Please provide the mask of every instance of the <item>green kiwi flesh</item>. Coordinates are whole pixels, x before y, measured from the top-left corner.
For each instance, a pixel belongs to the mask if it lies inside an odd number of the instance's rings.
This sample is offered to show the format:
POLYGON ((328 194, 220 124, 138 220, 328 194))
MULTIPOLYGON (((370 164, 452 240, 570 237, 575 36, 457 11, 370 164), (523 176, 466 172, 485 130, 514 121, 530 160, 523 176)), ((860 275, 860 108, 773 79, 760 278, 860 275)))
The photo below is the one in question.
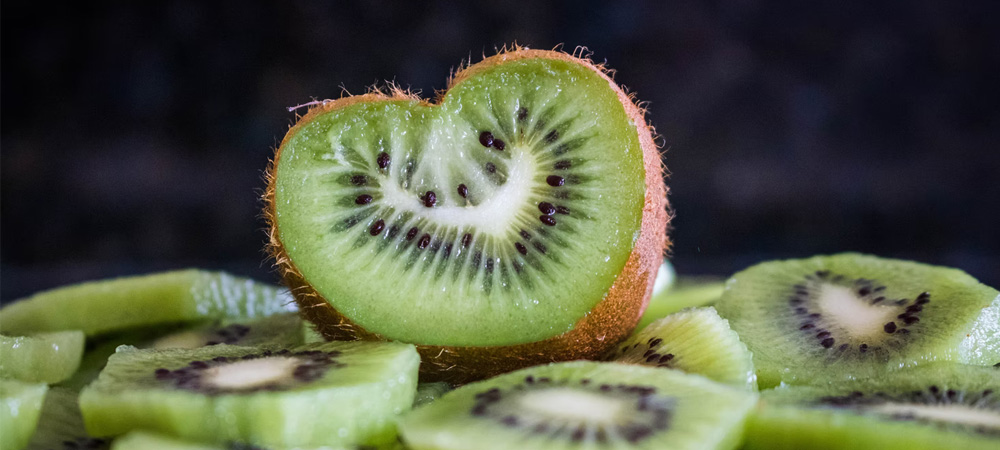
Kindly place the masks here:
POLYGON ((294 303, 286 291, 277 287, 224 273, 189 269, 146 275, 82 283, 44 291, 14 302, 0 310, 0 328, 6 334, 25 334, 48 331, 81 330, 88 336, 92 336, 147 326, 233 317, 261 317, 295 310, 294 303))
POLYGON ((77 449, 104 450, 110 448, 110 439, 102 439, 93 437, 87 434, 83 422, 78 403, 79 392, 63 387, 51 387, 44 401, 36 430, 30 439, 25 450, 73 450, 77 449))
POLYGON ((132 450, 136 449, 151 450, 406 450, 398 443, 381 446, 370 446, 366 445, 354 446, 328 446, 284 448, 270 447, 264 447, 242 443, 214 444, 201 443, 143 431, 134 431, 112 441, 111 450, 132 450))
POLYGON ((246 346, 263 346, 286 347, 302 344, 304 340, 303 322, 297 313, 284 313, 255 319, 230 319, 218 320, 211 323, 199 325, 166 334, 155 339, 147 345, 132 344, 142 348, 164 349, 169 348, 194 348, 222 344, 246 346))
POLYGON ((838 449, 873 448, 890 450, 933 449, 951 448, 967 450, 1000 448, 1000 369, 949 363, 936 363, 880 376, 875 379, 859 380, 822 387, 806 386, 784 386, 761 394, 761 401, 748 424, 746 449, 838 449))
POLYGON ((580 449, 631 448, 640 449, 667 448, 731 449, 739 446, 746 417, 756 401, 756 393, 717 383, 700 376, 642 366, 584 361, 576 361, 529 368, 464 386, 427 405, 405 414, 399 425, 406 446, 415 450, 436 449, 580 449))
POLYGON ((686 308, 711 305, 721 297, 724 289, 724 281, 711 277, 701 277, 679 276, 670 286, 658 293, 654 293, 647 308, 641 317, 636 329, 641 329, 661 318, 686 308))
POLYGON ((84 350, 85 337, 82 331, 66 331, 62 332, 41 333, 31 336, 12 336, 0 335, 0 377, 17 379, 28 382, 58 383, 71 377, 79 367, 84 350))
POLYGON ((433 402, 454 388, 449 383, 443 382, 427 382, 418 384, 413 406, 414 408, 433 402))
POLYGON ((43 383, 29 383, 8 379, 0 379, 0 449, 7 450, 7 449, 16 450, 24 448, 36 428, 44 400, 49 387, 43 383))
POLYGON ((832 381, 877 377, 887 371, 939 360, 991 366, 1000 360, 1000 293, 958 270, 859 254, 846 253, 799 260, 775 261, 760 264, 733 275, 716 307, 752 352, 760 386, 766 388, 783 382, 793 384, 821 384, 832 381))
POLYGON ((609 358, 617 362, 680 370, 689 373, 699 374, 720 382, 756 390, 756 379, 751 353, 724 319, 711 307, 688 309, 669 315, 652 323, 619 345, 609 358))
POLYGON ((426 345, 455 346, 503 346, 540 341, 565 333, 599 304, 624 268, 639 236, 646 191, 642 149, 637 124, 629 117, 615 89, 594 69, 562 59, 524 58, 487 67, 453 85, 436 106, 410 99, 355 103, 311 117, 286 139, 275 162, 274 220, 285 254, 309 285, 353 323, 385 338, 426 345))
POLYGON ((329 342, 278 350, 220 344, 196 349, 147 350, 119 347, 97 379, 81 392, 80 405, 88 432, 97 437, 118 435, 137 428, 203 442, 220 443, 238 442, 262 446, 371 445, 389 444, 396 441, 395 416, 411 407, 416 387, 419 357, 412 345, 395 343, 329 342))

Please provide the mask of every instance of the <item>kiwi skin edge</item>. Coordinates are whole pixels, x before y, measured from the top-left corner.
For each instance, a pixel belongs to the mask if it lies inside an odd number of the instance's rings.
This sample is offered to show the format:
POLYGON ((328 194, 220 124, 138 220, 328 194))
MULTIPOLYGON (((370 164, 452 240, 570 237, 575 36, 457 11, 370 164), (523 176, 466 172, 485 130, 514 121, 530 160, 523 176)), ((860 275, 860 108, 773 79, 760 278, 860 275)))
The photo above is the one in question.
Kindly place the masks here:
MULTIPOLYGON (((459 384, 526 367, 560 361, 597 358, 629 336, 649 302, 657 271, 670 244, 667 229, 671 216, 668 212, 667 191, 663 177, 664 169, 659 149, 654 140, 654 131, 645 118, 645 109, 634 102, 634 97, 616 84, 605 67, 586 58, 582 47, 572 54, 556 50, 533 50, 516 45, 478 63, 458 70, 449 81, 448 89, 486 69, 508 62, 527 59, 547 59, 567 61, 584 67, 604 78, 616 93, 627 115, 636 125, 643 154, 646 190, 639 237, 622 270, 603 299, 568 332, 536 342, 490 347, 416 345, 422 359, 420 370, 422 381, 444 381, 459 384)), ((386 340, 379 335, 366 330, 338 312, 308 283, 287 255, 277 230, 276 198, 276 170, 283 148, 300 128, 317 116, 361 102, 400 101, 417 101, 426 106, 435 104, 392 85, 387 93, 374 89, 368 93, 315 104, 291 128, 282 141, 266 171, 267 186, 263 195, 268 234, 266 250, 300 307, 301 314, 328 340, 386 340)), ((444 95, 446 91, 438 93, 438 102, 444 95)))

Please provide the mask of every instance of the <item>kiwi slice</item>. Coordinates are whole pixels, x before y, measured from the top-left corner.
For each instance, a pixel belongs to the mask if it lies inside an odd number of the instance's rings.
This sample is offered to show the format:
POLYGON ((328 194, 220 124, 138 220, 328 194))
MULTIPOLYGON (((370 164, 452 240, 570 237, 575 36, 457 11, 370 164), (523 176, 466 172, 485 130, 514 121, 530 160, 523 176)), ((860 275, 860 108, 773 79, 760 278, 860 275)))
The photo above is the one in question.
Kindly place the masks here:
POLYGON ((446 393, 452 390, 453 388, 450 384, 443 382, 427 382, 418 384, 413 406, 416 407, 430 403, 436 400, 446 393))
POLYGON ((721 318, 713 307, 689 309, 675 313, 654 322, 624 342, 610 355, 610 359, 618 362, 674 369, 702 375, 717 381, 756 390, 756 379, 751 354, 725 319, 721 318))
POLYGON ((270 346, 285 347, 302 344, 304 340, 303 323, 297 313, 286 313, 257 319, 232 319, 220 320, 167 334, 155 339, 147 345, 137 345, 143 348, 165 349, 170 348, 193 348, 221 344, 248 346, 270 346))
POLYGON ((95 438, 87 434, 83 422, 78 403, 78 392, 64 387, 52 387, 46 395, 38 422, 38 426, 27 445, 26 450, 73 450, 77 449, 104 450, 110 448, 110 439, 95 438))
POLYGON ((428 372, 450 372, 450 378, 475 378, 541 362, 596 356, 630 332, 647 300, 665 244, 666 205, 660 157, 641 111, 601 68, 587 60, 560 52, 514 49, 459 71, 435 105, 396 90, 390 96, 379 92, 322 103, 311 109, 286 135, 269 170, 265 213, 271 227, 271 251, 305 314, 329 338, 391 339, 419 344, 428 372))
POLYGON ((894 449, 1000 449, 1000 369, 949 363, 937 363, 922 367, 906 369, 872 379, 841 383, 825 387, 803 386, 785 386, 761 394, 760 404, 748 424, 746 449, 840 449, 863 448, 894 449))
POLYGON ((84 349, 85 335, 80 331, 66 331, 62 332, 42 333, 32 336, 13 336, 0 335, 0 377, 13 378, 28 382, 58 383, 72 376, 79 366, 84 349))
POLYGON ((415 391, 419 358, 412 345, 396 343, 330 342, 279 350, 223 345, 208 346, 196 349, 146 350, 120 347, 96 381, 82 391, 80 402, 86 428, 94 436, 112 436, 136 429, 150 430, 193 440, 215 443, 239 442, 262 446, 377 445, 393 443, 396 437, 394 416, 412 406, 415 391))
POLYGON ((764 388, 784 382, 792 384, 820 384, 838 380, 875 377, 886 371, 937 360, 943 360, 989 366, 1000 360, 1000 294, 959 270, 851 253, 804 259, 763 263, 740 272, 727 282, 727 288, 716 307, 753 353, 760 386, 764 388))
POLYGON ((190 269, 77 284, 41 292, 0 309, 0 328, 6 334, 24 334, 47 331, 80 330, 90 336, 154 325, 232 317, 261 317, 295 310, 292 300, 283 289, 224 273, 190 269))
POLYGON ((670 448, 729 449, 739 445, 746 416, 756 402, 757 394, 714 382, 700 376, 642 366, 584 361, 574 361, 530 368, 464 386, 425 406, 405 414, 400 423, 404 443, 412 449, 553 449, 670 448))
POLYGON ((396 443, 385 446, 369 446, 365 445, 355 446, 344 446, 298 447, 291 449, 279 449, 275 447, 263 447, 254 445, 239 443, 220 444, 218 445, 194 442, 169 436, 142 431, 134 431, 112 441, 111 450, 132 450, 136 449, 151 450, 404 450, 400 444, 396 443))
POLYGON ((641 317, 636 329, 642 329, 659 319, 686 308, 711 305, 721 297, 724 289, 724 281, 714 277, 694 276, 680 276, 666 289, 653 295, 647 308, 641 317))
POLYGON ((0 379, 0 449, 7 450, 16 450, 24 448, 36 428, 42 407, 44 398, 48 390, 48 386, 43 383, 28 383, 10 379, 0 379))

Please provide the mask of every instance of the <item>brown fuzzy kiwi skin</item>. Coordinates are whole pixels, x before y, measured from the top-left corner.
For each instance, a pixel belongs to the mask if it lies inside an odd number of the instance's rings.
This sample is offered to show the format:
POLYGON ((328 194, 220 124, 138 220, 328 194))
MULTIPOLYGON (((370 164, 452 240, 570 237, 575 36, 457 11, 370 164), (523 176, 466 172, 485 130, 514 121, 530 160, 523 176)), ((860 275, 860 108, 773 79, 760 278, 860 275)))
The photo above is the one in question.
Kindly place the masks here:
MULTIPOLYGON (((587 68, 605 79, 616 92, 625 111, 636 125, 644 159, 646 190, 640 233, 623 269, 603 299, 568 332, 540 341, 506 346, 452 346, 416 345, 422 358, 421 379, 445 381, 460 384, 531 366, 560 361, 598 358, 629 335, 649 302, 657 270, 670 244, 666 233, 670 219, 660 151, 654 140, 654 131, 644 118, 645 110, 633 101, 633 97, 614 82, 609 71, 584 57, 582 48, 571 54, 555 50, 536 50, 515 46, 458 71, 449 82, 449 89, 482 71, 499 64, 526 59, 547 59, 567 61, 587 68)), ((336 100, 316 103, 286 134, 266 172, 267 186, 263 196, 269 239, 266 250, 295 298, 305 319, 316 325, 316 330, 329 340, 385 340, 382 336, 366 330, 338 312, 308 283, 287 255, 279 236, 276 211, 276 169, 285 146, 298 130, 317 116, 361 102, 417 102, 428 107, 435 104, 392 86, 387 94, 377 89, 364 95, 348 96, 336 100)), ((443 92, 438 95, 438 102, 444 96, 443 92)))

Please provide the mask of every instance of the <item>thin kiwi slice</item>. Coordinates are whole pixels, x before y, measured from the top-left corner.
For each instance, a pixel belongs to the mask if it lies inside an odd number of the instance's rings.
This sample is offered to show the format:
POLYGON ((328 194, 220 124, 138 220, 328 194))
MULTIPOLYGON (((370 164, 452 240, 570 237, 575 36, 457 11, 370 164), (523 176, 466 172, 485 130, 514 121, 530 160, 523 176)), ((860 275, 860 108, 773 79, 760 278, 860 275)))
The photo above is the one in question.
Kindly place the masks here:
POLYGON ((143 350, 120 347, 96 381, 82 391, 80 403, 87 430, 96 437, 112 436, 136 429, 150 430, 198 441, 217 443, 238 442, 264 446, 371 445, 390 444, 396 439, 394 417, 412 406, 419 358, 412 345, 393 343, 330 342, 279 350, 223 345, 218 345, 189 350, 143 350))
POLYGON ((190 269, 76 284, 41 292, 0 309, 0 328, 6 334, 24 334, 49 331, 82 330, 88 337, 145 326, 233 317, 261 317, 295 310, 292 300, 283 289, 224 273, 190 269))
POLYGON ((42 333, 31 336, 10 336, 0 335, 0 377, 13 378, 28 382, 56 383, 67 379, 74 374, 80 364, 84 349, 85 337, 82 331, 65 331, 63 332, 42 333))
POLYGON ((135 345, 141 348, 165 349, 170 348, 193 348, 221 344, 248 346, 268 346, 287 347, 302 344, 304 340, 303 322, 297 313, 287 313, 255 319, 234 319, 218 320, 213 322, 184 329, 158 337, 148 344, 135 345))
POLYGON ((391 339, 419 344, 428 371, 452 372, 452 378, 479 377, 535 363, 597 355, 630 332, 648 298, 665 244, 666 209, 660 157, 641 111, 598 65, 562 52, 515 49, 459 71, 435 105, 396 90, 391 96, 378 92, 317 104, 288 132, 274 159, 265 196, 273 255, 307 317, 316 322, 324 335, 335 338, 391 339))
POLYGON ((708 306, 720 299, 724 289, 724 280, 713 277, 697 276, 680 276, 666 289, 653 295, 647 308, 641 317, 636 329, 642 329, 659 319, 687 308, 704 306, 708 306))
POLYGON ((141 431, 134 431, 114 440, 111 446, 111 450, 132 450, 136 449, 151 450, 405 450, 400 444, 396 443, 383 446, 370 446, 366 445, 354 446, 329 446, 285 448, 281 449, 274 447, 265 447, 235 442, 226 444, 212 444, 196 442, 165 435, 141 431))
POLYGON ((822 384, 830 381, 874 377, 886 371, 937 360, 942 360, 990 366, 1000 360, 1000 293, 958 270, 846 252, 838 255, 763 263, 740 272, 728 281, 726 290, 716 307, 753 353, 760 386, 764 388, 784 382, 792 384, 822 384))
POLYGON ((938 363, 900 371, 872 379, 860 380, 823 387, 801 386, 785 386, 761 394, 760 404, 748 424, 746 449, 850 449, 857 448, 898 449, 934 449, 951 448, 968 450, 1000 448, 1000 369, 949 363, 938 363))
POLYGON ((575 361, 525 369, 461 387, 430 404, 407 413, 399 423, 404 443, 412 449, 579 449, 643 448, 712 449, 736 448, 740 443, 745 419, 758 398, 754 393, 714 382, 700 376, 642 366, 584 361, 575 361))
POLYGON ((24 448, 36 428, 44 400, 49 387, 43 383, 28 383, 10 379, 0 379, 0 449, 7 450, 16 450, 24 448))
POLYGON ((702 375, 717 381, 756 390, 756 379, 751 354, 725 319, 721 318, 713 307, 686 309, 654 322, 624 342, 610 355, 610 359, 618 362, 674 369, 702 375))
POLYGON ((99 450, 107 450, 110 446, 110 439, 95 438, 87 434, 83 422, 78 403, 78 391, 62 387, 52 387, 46 395, 36 429, 27 445, 26 450, 74 450, 78 449, 99 450))

